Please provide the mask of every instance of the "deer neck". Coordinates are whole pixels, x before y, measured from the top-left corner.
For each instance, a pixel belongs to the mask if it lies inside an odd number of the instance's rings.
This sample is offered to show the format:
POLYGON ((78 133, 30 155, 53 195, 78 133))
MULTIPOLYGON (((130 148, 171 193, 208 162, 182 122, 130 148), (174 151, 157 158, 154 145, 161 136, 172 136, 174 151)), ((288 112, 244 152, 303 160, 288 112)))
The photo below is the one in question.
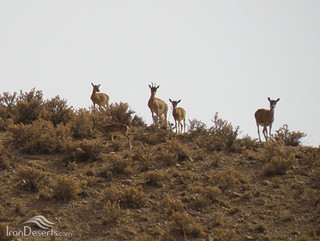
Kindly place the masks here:
POLYGON ((96 91, 93 89, 91 97, 91 99, 94 99, 96 95, 97 91, 96 91))
POLYGON ((269 114, 272 119, 274 115, 274 113, 275 107, 270 107, 269 114))

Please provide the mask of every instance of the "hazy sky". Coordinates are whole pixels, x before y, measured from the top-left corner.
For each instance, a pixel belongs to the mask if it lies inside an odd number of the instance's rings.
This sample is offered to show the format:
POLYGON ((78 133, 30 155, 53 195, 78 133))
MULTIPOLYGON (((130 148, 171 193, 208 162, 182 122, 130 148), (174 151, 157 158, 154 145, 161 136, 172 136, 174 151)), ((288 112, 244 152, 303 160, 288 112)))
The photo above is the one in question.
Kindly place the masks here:
MULTIPOLYGON (((180 106, 185 108, 188 119, 198 119, 210 126, 215 112, 219 112, 219 116, 236 126, 240 126, 241 132, 257 139, 256 125, 253 114, 259 108, 269 108, 267 97, 274 99, 280 98, 276 109, 273 131, 288 123, 290 131, 303 131, 308 135, 302 144, 320 146, 320 92, 320 0, 249 0, 223 0, 219 1, 199 0, 158 0, 125 0, 94 0, 56 0, 52 1, 34 0, 0 0, 0 92, 28 91, 34 87, 43 91, 45 98, 51 98, 57 95, 67 100, 69 105, 78 108, 91 106, 91 82, 101 85, 101 91, 109 94, 111 103, 123 101, 129 103, 130 107, 148 123, 152 120, 147 104, 150 94, 148 84, 154 82, 160 85, 157 96, 170 104, 169 99, 182 99, 180 106)), ((170 106, 169 121, 173 121, 170 106)))

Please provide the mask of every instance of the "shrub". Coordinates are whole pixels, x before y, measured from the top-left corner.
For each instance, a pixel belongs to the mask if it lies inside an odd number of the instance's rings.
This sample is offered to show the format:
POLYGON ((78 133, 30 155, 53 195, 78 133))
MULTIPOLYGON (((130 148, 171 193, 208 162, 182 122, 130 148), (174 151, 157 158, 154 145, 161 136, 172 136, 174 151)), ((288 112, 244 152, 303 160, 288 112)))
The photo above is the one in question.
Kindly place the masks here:
POLYGON ((93 115, 88 110, 84 109, 80 109, 76 111, 75 116, 71 124, 71 129, 73 133, 73 137, 76 138, 81 139, 86 138, 90 138, 94 137, 94 130, 92 118, 93 115))
POLYGON ((237 240, 237 235, 236 231, 232 229, 221 228, 217 228, 215 229, 214 230, 214 241, 230 241, 237 240))
POLYGON ((218 113, 216 113, 213 120, 212 120, 214 125, 209 129, 209 133, 213 138, 213 144, 215 145, 214 149, 219 150, 223 150, 227 148, 229 150, 232 146, 239 133, 239 126, 238 126, 234 128, 230 122, 229 124, 226 120, 222 120, 222 119, 218 117, 218 113))
POLYGON ((184 210, 185 208, 185 206, 180 199, 175 198, 168 195, 166 195, 164 199, 165 205, 169 210, 169 213, 172 214, 174 213, 172 212, 176 212, 178 211, 180 212, 184 210))
POLYGON ((280 140, 284 141, 285 145, 290 146, 299 146, 301 143, 301 139, 306 136, 306 134, 301 132, 290 131, 287 124, 285 124, 277 130, 274 132, 276 132, 275 137, 276 140, 280 140))
POLYGON ((69 201, 77 198, 77 197, 81 190, 79 182, 77 180, 64 176, 58 176, 56 185, 54 189, 54 197, 58 200, 65 201, 69 201))
POLYGON ((107 201, 104 206, 103 209, 105 216, 105 220, 103 221, 107 224, 113 224, 117 223, 119 219, 123 214, 124 213, 121 208, 119 202, 119 201, 114 202, 108 201, 107 201))
POLYGON ((46 110, 46 120, 50 121, 56 126, 61 123, 66 124, 72 121, 74 116, 74 114, 73 110, 69 107, 68 108, 67 101, 63 99, 62 98, 61 100, 59 96, 57 96, 53 98, 44 102, 44 106, 46 110))
POLYGON ((249 181, 247 176, 237 170, 233 168, 230 167, 223 170, 221 170, 213 171, 211 175, 212 175, 212 181, 215 185, 219 187, 220 190, 224 192, 225 191, 231 189, 235 189, 239 190, 248 189, 249 187, 249 181))
POLYGON ((263 171, 263 175, 266 176, 282 175, 285 174, 285 173, 295 160, 294 155, 292 155, 288 158, 286 158, 279 156, 275 156, 264 166, 263 171))
POLYGON ((106 157, 108 164, 108 168, 107 168, 111 173, 115 175, 120 174, 130 174, 132 170, 131 169, 131 161, 128 159, 124 158, 119 155, 115 154, 111 154, 106 157))
POLYGON ((42 119, 38 119, 30 124, 19 124, 10 126, 9 130, 12 134, 11 144, 16 147, 21 149, 23 152, 32 154, 41 153, 51 153, 64 152, 68 149, 68 145, 71 140, 71 135, 70 126, 68 125, 59 124, 57 127, 54 127, 52 123, 48 121, 42 119))
POLYGON ((147 200, 147 198, 142 189, 142 187, 127 187, 123 189, 124 188, 120 189, 114 185, 112 186, 111 186, 105 190, 105 200, 107 201, 116 202, 120 201, 120 206, 127 208, 139 208, 144 206, 147 200))
POLYGON ((187 212, 173 212, 171 219, 173 220, 173 224, 172 227, 174 231, 178 232, 184 236, 184 237, 189 236, 196 238, 200 237, 204 235, 204 228, 200 225, 196 223, 194 223, 190 217, 187 212))
POLYGON ((129 109, 129 105, 126 103, 121 102, 118 104, 119 103, 114 104, 111 104, 109 109, 108 111, 112 121, 115 122, 126 124, 126 125, 130 126, 132 121, 132 116, 135 112, 133 110, 129 109))
POLYGON ((39 183, 43 178, 46 174, 45 172, 34 167, 23 166, 19 166, 18 173, 24 184, 23 186, 26 188, 31 190, 32 191, 39 191, 39 183))
POLYGON ((1 96, 0 94, 0 129, 2 130, 6 130, 10 123, 10 119, 8 118, 14 118, 15 114, 16 97, 17 93, 15 91, 12 95, 8 92, 4 92, 1 96))
POLYGON ((129 187, 125 189, 124 188, 123 194, 121 200, 121 205, 124 205, 125 207, 132 208, 140 208, 144 206, 147 200, 147 198, 142 189, 142 187, 129 187))
POLYGON ((10 167, 12 158, 10 154, 9 153, 7 147, 5 150, 4 146, 0 143, 0 171, 3 170, 8 169, 10 167))
POLYGON ((20 94, 17 98, 15 116, 15 123, 31 124, 35 119, 36 121, 39 117, 43 117, 45 112, 44 111, 45 109, 43 103, 43 96, 42 91, 38 90, 36 91, 34 87, 30 92, 26 92, 24 93, 20 90, 20 94))
POLYGON ((100 154, 102 151, 104 147, 104 145, 100 142, 97 140, 91 140, 85 139, 81 141, 80 141, 77 146, 74 153, 75 153, 75 159, 78 161, 93 161, 100 160, 100 154))
POLYGON ((189 120, 189 134, 194 137, 197 136, 202 135, 206 135, 208 134, 207 127, 204 123, 199 120, 195 119, 191 120, 189 120))
POLYGON ((148 171, 144 176, 147 184, 150 185, 157 187, 162 187, 164 184, 164 182, 167 177, 162 171, 148 171))

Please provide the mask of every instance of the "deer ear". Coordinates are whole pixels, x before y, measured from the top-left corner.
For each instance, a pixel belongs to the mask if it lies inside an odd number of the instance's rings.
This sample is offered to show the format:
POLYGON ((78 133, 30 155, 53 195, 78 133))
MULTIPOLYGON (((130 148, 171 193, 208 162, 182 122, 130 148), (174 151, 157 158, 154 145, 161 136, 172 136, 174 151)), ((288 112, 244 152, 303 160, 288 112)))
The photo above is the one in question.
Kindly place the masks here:
POLYGON ((176 102, 179 103, 181 102, 181 99, 180 99, 176 102))
POLYGON ((91 81, 91 84, 94 88, 94 85, 91 81))
POLYGON ((280 99, 279 97, 276 101, 278 101, 276 102, 280 101, 280 99))
POLYGON ((102 85, 100 84, 97 86, 100 87, 102 85))
POLYGON ((268 101, 271 101, 270 97, 268 97, 268 101))
POLYGON ((157 89, 161 86, 159 85, 155 88, 157 89))
POLYGON ((172 101, 169 97, 169 100, 172 104, 172 101))

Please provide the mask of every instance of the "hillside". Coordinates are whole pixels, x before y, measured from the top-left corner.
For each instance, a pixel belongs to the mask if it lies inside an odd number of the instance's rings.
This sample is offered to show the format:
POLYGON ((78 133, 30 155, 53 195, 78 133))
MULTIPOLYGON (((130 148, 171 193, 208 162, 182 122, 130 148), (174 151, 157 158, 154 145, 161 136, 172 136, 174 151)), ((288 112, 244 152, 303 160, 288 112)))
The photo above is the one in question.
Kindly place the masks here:
MULTIPOLYGON (((18 94, 2 93, 0 100, 0 240, 167 240, 205 240, 216 241, 239 240, 320 240, 320 148, 300 146, 299 141, 305 134, 298 132, 291 132, 286 125, 277 130, 273 141, 261 143, 249 137, 238 138, 239 129, 215 114, 211 128, 196 120, 191 120, 189 132, 177 135, 174 130, 165 130, 156 126, 147 126, 140 117, 135 115, 127 103, 113 104, 109 110, 94 111, 90 109, 73 110, 60 96, 44 101, 41 91, 32 91, 18 94), (12 231, 22 229, 25 221, 36 215, 42 215, 55 224, 53 228, 63 234, 72 232, 72 237, 20 237, 6 236, 6 226, 12 231), (93 126, 95 121, 107 123, 120 122, 129 125, 133 146, 131 150, 126 139, 122 138, 113 143, 93 126)), ((33 230, 44 231, 33 224, 29 224, 33 230)))

